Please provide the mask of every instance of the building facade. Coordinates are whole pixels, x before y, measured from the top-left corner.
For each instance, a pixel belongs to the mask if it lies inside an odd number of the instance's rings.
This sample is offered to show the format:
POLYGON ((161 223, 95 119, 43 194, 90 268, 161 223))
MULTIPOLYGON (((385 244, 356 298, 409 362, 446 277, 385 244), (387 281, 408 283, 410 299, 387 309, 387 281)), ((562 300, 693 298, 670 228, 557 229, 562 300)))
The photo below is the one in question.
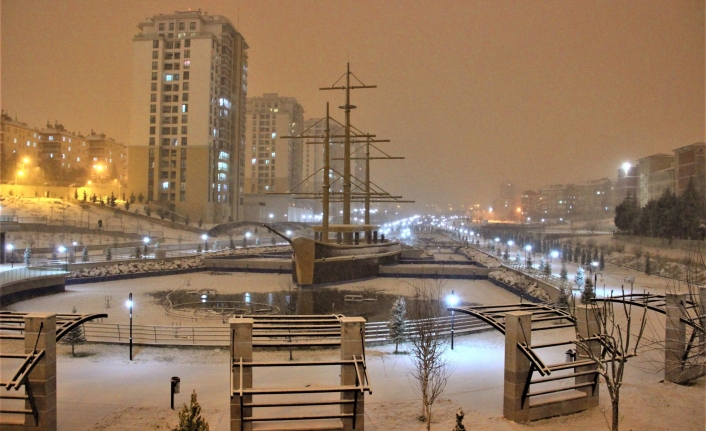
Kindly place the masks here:
MULTIPOLYGON (((247 103, 246 142, 245 157, 249 162, 245 172, 245 191, 252 194, 273 193, 286 193, 303 181, 303 159, 305 143, 300 139, 283 139, 282 136, 296 136, 303 130, 304 122, 303 118, 304 110, 295 98, 280 96, 276 93, 267 93, 262 96, 248 98, 247 103)), ((304 191, 304 187, 298 187, 296 191, 304 191)))
POLYGON ((686 188, 690 180, 692 180, 697 189, 706 194, 706 143, 699 142, 673 150, 675 155, 675 186, 677 194, 681 195, 686 188))
POLYGON ((245 138, 245 107, 247 88, 247 43, 227 18, 198 11, 188 11, 154 16, 137 25, 140 31, 133 39, 133 80, 128 169, 128 191, 136 195, 140 193, 183 216, 188 214, 192 219, 212 223, 242 220, 243 216, 243 182, 245 138))
POLYGON ((637 201, 640 206, 644 206, 651 200, 657 199, 667 190, 675 192, 674 171, 675 156, 666 154, 655 154, 638 160, 637 165, 638 186, 637 197, 637 201))
POLYGON ((24 123, 18 122, 3 114, 2 119, 2 153, 3 181, 27 185, 47 184, 52 185, 83 185, 90 180, 107 180, 124 182, 127 170, 127 150, 125 145, 101 134, 92 133, 88 138, 79 133, 68 131, 63 125, 56 123, 52 124, 48 123, 44 128, 33 128, 24 123))

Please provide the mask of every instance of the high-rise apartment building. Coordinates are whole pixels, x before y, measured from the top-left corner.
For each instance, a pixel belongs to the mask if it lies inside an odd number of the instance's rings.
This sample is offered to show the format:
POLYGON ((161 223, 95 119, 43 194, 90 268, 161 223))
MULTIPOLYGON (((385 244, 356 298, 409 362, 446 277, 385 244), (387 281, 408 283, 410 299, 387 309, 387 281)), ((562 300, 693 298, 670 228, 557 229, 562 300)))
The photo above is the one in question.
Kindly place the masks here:
POLYGON ((136 195, 142 193, 151 201, 156 201, 182 215, 212 223, 241 220, 243 215, 242 205, 245 132, 245 107, 247 88, 247 43, 227 18, 198 11, 156 15, 139 24, 140 33, 133 38, 133 80, 128 172, 128 191, 136 195))
MULTIPOLYGON (((245 192, 252 194, 259 194, 271 192, 285 193, 302 181, 303 155, 303 142, 299 139, 282 139, 281 136, 294 136, 301 132, 304 122, 303 118, 304 110, 295 98, 280 96, 275 93, 267 93, 260 97, 252 97, 247 99, 247 115, 245 160, 247 160, 245 171, 245 192)), ((303 192, 303 187, 297 189, 303 192)))

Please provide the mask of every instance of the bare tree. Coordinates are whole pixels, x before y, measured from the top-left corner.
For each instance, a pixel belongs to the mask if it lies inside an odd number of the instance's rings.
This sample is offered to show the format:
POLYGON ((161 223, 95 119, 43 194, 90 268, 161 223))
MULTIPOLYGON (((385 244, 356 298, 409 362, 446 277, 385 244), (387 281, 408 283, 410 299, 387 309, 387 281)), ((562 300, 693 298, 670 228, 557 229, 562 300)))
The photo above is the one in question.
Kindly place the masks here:
POLYGON ((444 390, 451 373, 451 364, 445 356, 449 341, 442 333, 442 324, 440 320, 443 310, 443 303, 442 294, 444 281, 439 279, 418 279, 409 284, 413 288, 414 296, 408 308, 408 313, 410 318, 408 342, 412 365, 411 376, 422 401, 422 415, 419 419, 426 421, 426 427, 429 431, 431 426, 433 404, 444 390))
POLYGON ((595 300, 587 307, 577 308, 576 319, 585 319, 590 332, 592 326, 588 321, 595 319, 595 333, 589 333, 586 339, 577 330, 576 339, 577 353, 580 358, 589 359, 596 363, 598 374, 604 378, 611 400, 612 408, 612 419, 610 429, 614 431, 618 431, 620 420, 619 412, 620 392, 624 376, 625 366, 629 358, 636 356, 638 347, 642 339, 646 323, 646 307, 642 307, 642 313, 636 322, 638 328, 637 333, 633 333, 633 325, 632 305, 622 301, 622 306, 625 316, 623 320, 617 317, 611 300, 604 300, 600 306, 595 300), (581 316, 582 311, 585 315, 581 316))

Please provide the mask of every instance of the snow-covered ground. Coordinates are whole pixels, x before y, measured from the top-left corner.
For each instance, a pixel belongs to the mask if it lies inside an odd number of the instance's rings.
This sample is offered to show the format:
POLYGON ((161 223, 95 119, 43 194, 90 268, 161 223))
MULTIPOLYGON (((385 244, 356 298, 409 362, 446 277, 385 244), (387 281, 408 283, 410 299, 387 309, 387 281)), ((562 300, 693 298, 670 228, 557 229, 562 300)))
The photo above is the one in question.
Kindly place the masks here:
MULTIPOLYGON (((71 358, 69 347, 61 345, 58 356, 58 404, 59 430, 82 431, 94 430, 115 431, 169 429, 176 424, 177 413, 169 408, 169 382, 172 375, 181 377, 181 393, 175 397, 177 406, 187 401, 192 390, 196 390, 203 412, 213 431, 229 431, 229 389, 228 352, 224 349, 135 348, 135 360, 130 363, 126 346, 85 345, 75 348, 82 357, 71 358)), ((456 408, 461 407, 466 411, 465 426, 470 430, 517 430, 532 429, 545 431, 586 430, 606 429, 606 415, 610 418, 610 405, 605 386, 601 386, 600 407, 572 415, 523 424, 507 421, 502 417, 504 341, 496 331, 457 338, 455 349, 445 354, 453 362, 454 372, 445 392, 435 405, 432 430, 452 430, 456 408)), ((621 399, 622 430, 661 430, 700 431, 704 429, 704 377, 691 387, 661 382, 663 374, 643 371, 637 364, 628 363, 621 399)), ((374 394, 365 396, 366 429, 373 431, 404 430, 421 430, 425 427, 417 419, 421 406, 409 377, 409 356, 393 354, 394 345, 367 350, 368 370, 374 394)), ((304 366, 295 373, 288 369, 255 370, 256 386, 281 385, 283 380, 292 386, 322 385, 338 379, 338 372, 334 369, 330 375, 304 366)), ((294 360, 336 358, 338 351, 294 352, 294 360)), ((288 359, 288 352, 255 353, 255 360, 288 359)), ((555 361, 563 360, 563 348, 547 354, 555 361)), ((548 341, 557 335, 544 332, 536 337, 537 342, 548 341)), ((8 352, 18 349, 5 342, 1 346, 8 352)), ((4 362, 1 370, 10 368, 4 362)))

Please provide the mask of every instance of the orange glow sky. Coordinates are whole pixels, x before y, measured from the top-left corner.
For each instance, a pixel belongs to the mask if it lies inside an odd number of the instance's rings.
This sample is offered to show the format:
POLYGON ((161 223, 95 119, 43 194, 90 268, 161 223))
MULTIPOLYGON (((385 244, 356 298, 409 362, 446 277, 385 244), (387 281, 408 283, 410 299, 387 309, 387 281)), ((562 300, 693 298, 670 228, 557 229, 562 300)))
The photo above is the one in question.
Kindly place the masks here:
POLYGON ((489 204, 503 181, 514 181, 520 189, 615 176, 620 163, 705 140, 704 1, 567 1, 313 1, 1 0, 1 107, 20 120, 39 127, 55 119, 73 131, 105 133, 126 143, 129 138, 132 41, 138 22, 155 14, 197 8, 230 18, 249 44, 249 95, 274 92, 298 98, 308 117, 322 116, 326 100, 342 105, 342 93, 316 90, 332 83, 344 72, 347 59, 365 84, 377 84, 380 88, 355 92, 353 122, 361 129, 394 141, 385 147, 408 160, 374 163, 372 175, 390 191, 425 204, 489 204))

